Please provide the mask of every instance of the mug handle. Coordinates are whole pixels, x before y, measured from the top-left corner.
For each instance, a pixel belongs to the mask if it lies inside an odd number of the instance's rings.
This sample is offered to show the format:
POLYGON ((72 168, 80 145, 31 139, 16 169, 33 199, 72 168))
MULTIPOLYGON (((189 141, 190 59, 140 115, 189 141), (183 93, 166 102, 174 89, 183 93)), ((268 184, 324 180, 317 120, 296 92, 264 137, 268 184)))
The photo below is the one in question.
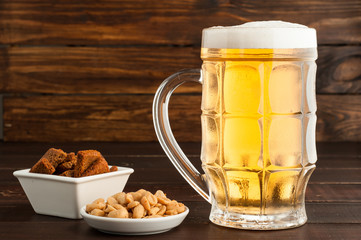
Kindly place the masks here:
POLYGON ((184 178, 202 197, 210 203, 211 202, 208 188, 203 176, 198 171, 192 164, 183 152, 174 137, 170 126, 168 112, 168 108, 170 97, 173 92, 177 87, 186 82, 197 82, 202 84, 202 71, 199 69, 185 69, 170 76, 166 79, 163 82, 159 87, 155 95, 153 103, 153 121, 156 134, 163 149, 170 160, 175 167, 184 178))

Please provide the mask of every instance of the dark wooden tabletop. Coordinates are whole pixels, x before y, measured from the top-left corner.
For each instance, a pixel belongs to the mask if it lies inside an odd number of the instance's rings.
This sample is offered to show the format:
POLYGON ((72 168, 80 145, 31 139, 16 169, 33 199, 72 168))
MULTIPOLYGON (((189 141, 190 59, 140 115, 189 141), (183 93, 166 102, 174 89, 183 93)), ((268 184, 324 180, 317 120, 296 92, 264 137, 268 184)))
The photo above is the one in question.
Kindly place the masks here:
MULTIPOLYGON (((308 218, 308 223, 300 228, 276 231, 250 231, 233 229, 216 226, 208 220, 210 205, 195 192, 178 173, 164 154, 158 143, 68 143, 64 144, 38 143, 8 143, 0 142, 0 239, 6 240, 11 239, 110 239, 122 238, 141 239, 285 239, 361 239, 361 143, 318 143, 318 158, 317 167, 311 178, 307 188, 306 197, 306 206, 308 218), (96 149, 102 152, 110 164, 134 168, 135 172, 130 177, 124 191, 131 191, 143 188, 152 191, 159 189, 165 190, 168 196, 184 203, 190 208, 190 213, 180 226, 168 232, 155 235, 136 237, 129 237, 109 235, 91 228, 82 220, 73 220, 36 214, 33 210, 17 179, 12 175, 13 171, 31 167, 49 147, 61 148, 67 152, 85 149, 96 149)), ((199 153, 201 148, 199 143, 185 143, 180 144, 195 166, 200 167, 199 153)))

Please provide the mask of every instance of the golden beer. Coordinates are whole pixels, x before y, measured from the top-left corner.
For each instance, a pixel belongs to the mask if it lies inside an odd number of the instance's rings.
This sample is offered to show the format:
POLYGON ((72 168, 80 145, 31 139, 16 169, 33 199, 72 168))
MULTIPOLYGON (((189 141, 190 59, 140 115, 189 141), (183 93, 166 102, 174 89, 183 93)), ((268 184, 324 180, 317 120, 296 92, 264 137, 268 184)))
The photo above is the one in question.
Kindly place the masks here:
MULTIPOLYGON (((316 123, 314 85, 316 66, 314 60, 318 54, 315 48, 301 49, 214 49, 202 48, 201 52, 203 80, 202 101, 202 165, 207 177, 212 196, 217 204, 213 207, 222 211, 221 216, 225 211, 237 218, 247 215, 280 215, 291 212, 304 211, 304 193, 307 182, 313 170, 316 159, 315 146, 307 146, 306 141, 314 143, 314 133, 307 135, 307 130, 313 132, 316 123)), ((223 224, 216 212, 211 220, 223 224)))
POLYGON ((307 220, 305 208, 305 190, 317 160, 315 142, 316 108, 315 85, 317 49, 316 30, 302 25, 278 21, 252 22, 232 27, 214 27, 203 29, 201 56, 203 62, 201 70, 194 69, 181 71, 167 78, 160 86, 155 96, 153 106, 153 117, 156 134, 165 152, 173 164, 190 185, 206 200, 212 204, 210 219, 213 223, 228 227, 259 230, 292 228, 304 224, 307 220), (198 172, 179 147, 171 131, 168 116, 169 97, 176 87, 187 81, 202 83, 202 147, 201 154, 202 166, 205 176, 198 172))

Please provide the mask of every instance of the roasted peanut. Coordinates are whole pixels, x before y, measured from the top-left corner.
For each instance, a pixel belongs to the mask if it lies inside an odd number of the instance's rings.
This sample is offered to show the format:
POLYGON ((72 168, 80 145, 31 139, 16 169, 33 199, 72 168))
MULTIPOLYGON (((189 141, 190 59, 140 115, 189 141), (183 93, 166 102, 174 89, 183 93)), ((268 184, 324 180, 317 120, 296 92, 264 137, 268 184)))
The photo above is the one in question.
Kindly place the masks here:
POLYGON ((186 210, 185 205, 182 203, 178 203, 177 209, 176 207, 178 213, 182 213, 183 212, 186 210))
POLYGON ((107 204, 111 205, 118 204, 118 201, 113 197, 109 197, 107 200, 107 204))
POLYGON ((124 207, 121 209, 109 212, 108 217, 117 218, 128 218, 128 212, 124 207))
POLYGON ((105 214, 105 212, 99 209, 93 209, 90 213, 91 215, 100 216, 104 216, 105 214))
POLYGON ((113 207, 117 210, 124 208, 126 208, 122 206, 124 205, 119 204, 115 204, 111 206, 113 207))
POLYGON ((104 212, 109 213, 109 212, 117 210, 117 209, 110 205, 107 205, 107 206, 104 211, 104 212))
POLYGON ((91 203, 89 204, 87 204, 86 207, 86 212, 89 213, 93 210, 96 209, 97 209, 98 205, 99 204, 91 203))
POLYGON ((158 202, 165 205, 169 204, 171 201, 170 199, 161 197, 157 197, 158 202))
POLYGON ((137 201, 132 201, 134 202, 130 202, 127 206, 127 209, 131 209, 139 205, 140 203, 137 201))
POLYGON ((148 215, 156 215, 159 211, 160 209, 158 207, 154 207, 152 208, 148 211, 148 215))
POLYGON ((126 204, 126 193, 122 192, 118 193, 112 196, 118 201, 119 204, 124 205, 126 204))
POLYGON ((143 189, 140 189, 136 192, 142 195, 143 197, 147 191, 143 189))
POLYGON ((143 206, 143 205, 140 204, 134 208, 133 211, 133 218, 142 218, 144 216, 145 210, 143 206))
POLYGON ((103 198, 99 198, 95 200, 94 199, 93 203, 97 203, 97 204, 101 203, 105 203, 105 200, 103 198))
POLYGON ((175 209, 176 210, 178 206, 178 202, 174 200, 170 201, 167 205, 166 203, 167 210, 171 210, 175 209))
POLYGON ((150 205, 151 206, 153 206, 157 204, 158 202, 157 197, 153 195, 153 194, 149 192, 150 193, 148 193, 145 195, 147 198, 150 205))
POLYGON ((154 194, 156 197, 167 198, 165 194, 162 190, 156 190, 158 191, 154 194))
POLYGON ((153 218, 174 215, 184 212, 186 209, 185 205, 174 200, 167 198, 165 193, 161 190, 157 190, 155 194, 152 193, 143 189, 139 189, 138 191, 134 192, 124 193, 126 192, 120 192, 112 196, 108 197, 106 202, 101 198, 97 199, 91 203, 86 205, 86 209, 87 213, 98 216, 106 216, 114 218, 153 218))
POLYGON ((158 213, 156 214, 159 215, 164 215, 166 211, 166 206, 162 205, 158 213))
POLYGON ((133 197, 134 201, 140 201, 143 195, 140 193, 136 192, 132 192, 130 193, 133 197))
POLYGON ((129 203, 134 201, 134 199, 132 195, 133 194, 127 193, 125 197, 126 203, 129 203))
POLYGON ((105 203, 96 203, 92 202, 94 203, 88 204, 86 206, 86 212, 90 213, 92 210, 97 209, 103 210, 105 207, 105 203))
POLYGON ((164 213, 166 213, 166 215, 174 215, 178 214, 177 210, 175 209, 170 209, 172 210, 168 210, 164 213))
POLYGON ((146 196, 143 196, 141 200, 141 203, 146 210, 150 210, 150 204, 146 196))

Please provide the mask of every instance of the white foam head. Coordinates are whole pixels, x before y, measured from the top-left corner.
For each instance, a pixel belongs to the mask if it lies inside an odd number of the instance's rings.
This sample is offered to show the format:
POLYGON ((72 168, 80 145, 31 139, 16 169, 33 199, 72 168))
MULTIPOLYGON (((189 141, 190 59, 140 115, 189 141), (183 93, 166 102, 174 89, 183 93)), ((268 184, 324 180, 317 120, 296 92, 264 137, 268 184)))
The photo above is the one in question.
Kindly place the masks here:
POLYGON ((203 29, 202 36, 202 48, 242 49, 271 49, 306 48, 316 48, 317 46, 316 30, 300 24, 278 21, 258 21, 256 22, 249 22, 241 25, 225 27, 219 26, 203 29))

